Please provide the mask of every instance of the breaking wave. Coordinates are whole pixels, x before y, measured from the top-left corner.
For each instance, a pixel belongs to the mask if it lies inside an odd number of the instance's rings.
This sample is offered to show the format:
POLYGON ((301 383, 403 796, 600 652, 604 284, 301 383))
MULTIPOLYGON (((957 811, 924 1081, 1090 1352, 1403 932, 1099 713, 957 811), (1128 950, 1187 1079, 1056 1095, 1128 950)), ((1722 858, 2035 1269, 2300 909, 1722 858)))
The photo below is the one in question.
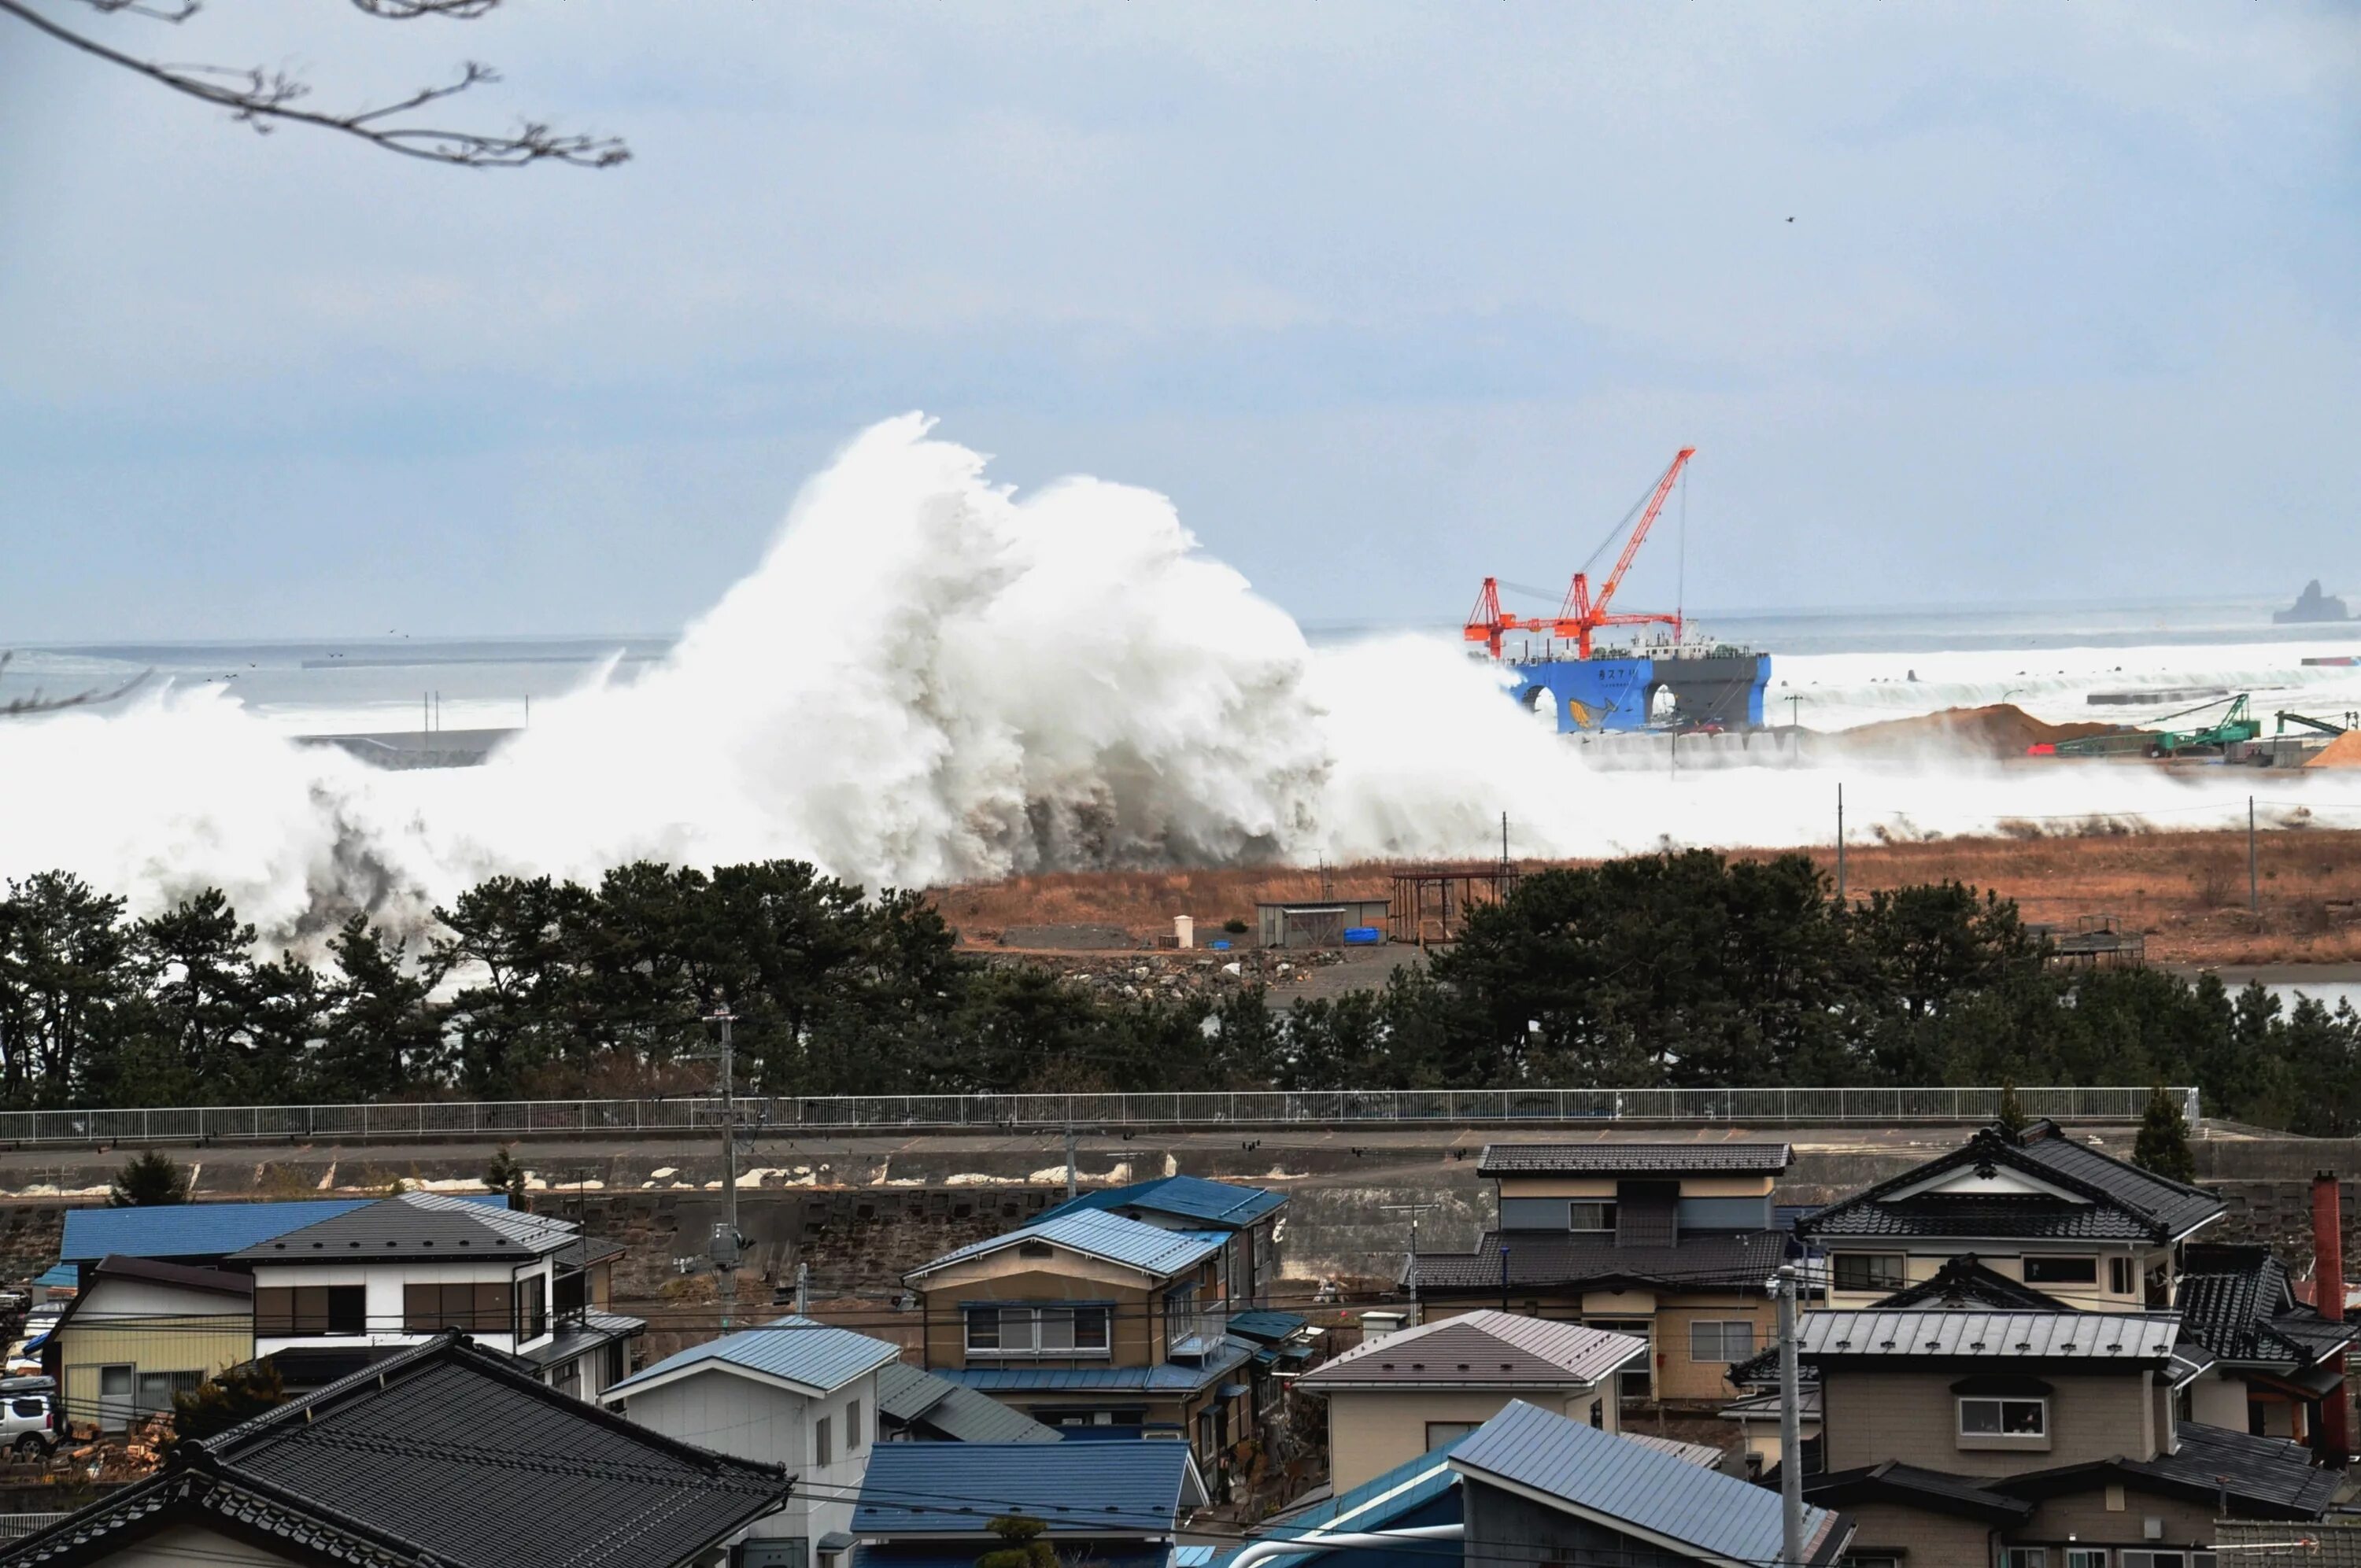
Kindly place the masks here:
MULTIPOLYGON (((148 908, 210 883, 275 936, 299 936, 351 906, 413 914, 495 872, 588 877, 637 858, 701 864, 792 855, 871 885, 931 885, 1055 867, 1485 855, 1497 850, 1504 813, 1518 855, 1608 854, 1673 841, 1737 845, 1826 842, 1832 833, 1833 775, 1813 769, 1599 772, 1498 696, 1496 676, 1444 639, 1406 636, 1319 650, 1235 571, 1204 554, 1162 496, 1080 477, 1022 497, 986 479, 984 460, 909 415, 870 428, 804 488, 770 551, 653 668, 628 681, 611 669, 535 713, 533 726, 478 769, 378 773, 333 750, 298 747, 216 689, 162 689, 115 713, 76 712, 0 725, 0 874, 65 867, 148 908)), ((2136 769, 2107 770, 2101 800, 2083 770, 1971 772, 1951 761, 1850 780, 1855 817, 1908 836, 2095 813, 2193 824, 2242 813, 2248 779, 2187 785, 2136 769)))

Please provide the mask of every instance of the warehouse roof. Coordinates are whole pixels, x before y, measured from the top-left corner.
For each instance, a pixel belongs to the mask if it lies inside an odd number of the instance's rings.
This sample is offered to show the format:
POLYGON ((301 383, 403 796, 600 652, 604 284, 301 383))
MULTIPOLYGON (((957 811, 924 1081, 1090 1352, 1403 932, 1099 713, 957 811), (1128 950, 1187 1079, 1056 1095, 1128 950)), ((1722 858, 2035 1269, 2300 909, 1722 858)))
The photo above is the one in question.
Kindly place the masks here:
POLYGON ((257 1264, 336 1263, 412 1259, 521 1261, 563 1251, 577 1243, 579 1229, 573 1222, 442 1194, 410 1193, 361 1204, 303 1227, 262 1239, 230 1255, 235 1260, 257 1264))
POLYGON ((652 1389, 707 1369, 793 1386, 796 1392, 825 1393, 899 1357, 897 1344, 791 1314, 685 1349, 609 1387, 600 1398, 609 1399, 652 1389))
MULTIPOLYGON (((1507 1485, 1525 1496, 1616 1530, 1713 1562, 1745 1564, 1778 1561, 1782 1551, 1782 1503, 1778 1494, 1521 1401, 1513 1401, 1453 1452, 1451 1467, 1475 1481, 1507 1485)), ((1806 1507, 1802 1522, 1806 1563, 1834 1563, 1851 1534, 1849 1523, 1828 1509, 1806 1507)))
POLYGON ((1229 1237, 1224 1231, 1175 1231, 1096 1209, 1064 1210, 1004 1234, 961 1247, 911 1271, 905 1278, 916 1279, 950 1266, 1009 1248, 1033 1244, 1062 1248, 1164 1277, 1191 1266, 1221 1249, 1229 1237))
POLYGON ((2180 1327, 2178 1314, 2083 1311, 1884 1310, 1807 1311, 1798 1326, 1798 1355, 1820 1363, 1840 1360, 1940 1358, 2162 1365, 2169 1359, 2180 1327))
POLYGON ((1154 1442, 1064 1442, 1052 1457, 1032 1443, 884 1443, 873 1445, 851 1529, 857 1536, 988 1536, 987 1520, 998 1515, 1021 1514, 1044 1521, 1049 1537, 1170 1537, 1187 1512, 1205 1505, 1208 1497, 1187 1443, 1154 1442))
POLYGON ((1564 1174, 1601 1175, 1741 1174, 1776 1175, 1794 1165, 1793 1147, 1784 1142, 1625 1142, 1603 1140, 1592 1142, 1487 1145, 1477 1168, 1480 1176, 1564 1174))
POLYGON ((225 1256, 264 1241, 367 1206, 369 1199, 271 1202, 207 1202, 123 1208, 71 1209, 65 1214, 60 1256, 65 1263, 92 1262, 109 1255, 170 1258, 225 1256))
POLYGON ((660 1436, 550 1388, 447 1332, 215 1436, 183 1444, 169 1468, 1 1551, 0 1565, 108 1562, 150 1530, 182 1522, 256 1542, 278 1556, 379 1568, 663 1568, 698 1561, 718 1543, 785 1502, 792 1481, 780 1468, 721 1456, 660 1436))
POLYGON ((1177 1175, 1083 1193, 1048 1212, 1043 1218, 1086 1210, 1108 1212, 1133 1210, 1167 1215, 1196 1223, 1211 1228, 1242 1229, 1287 1203, 1286 1195, 1264 1188, 1230 1184, 1186 1175, 1177 1175))
POLYGON ((1302 1375, 1297 1386, 1315 1390, 1369 1386, 1435 1386, 1584 1387, 1594 1385, 1648 1351, 1646 1340, 1611 1331, 1515 1315, 1488 1309, 1420 1325, 1364 1343, 1302 1375))
POLYGON ((922 1425, 950 1441, 972 1442, 1053 1442, 1062 1440, 1059 1431, 986 1396, 935 1375, 897 1361, 879 1367, 876 1375, 879 1415, 901 1427, 922 1425))
POLYGON ((1799 1221, 1798 1233, 1813 1238, 1904 1237, 2168 1241, 2184 1236, 2224 1212, 2223 1201, 2210 1192, 2154 1175, 2070 1138, 2045 1120, 2013 1135, 1996 1126, 1981 1129, 1962 1146, 1799 1221))
POLYGON ((1466 1254, 1420 1254, 1411 1263, 1421 1292, 1499 1290, 1501 1279, 1501 1247, 1509 1248, 1508 1273, 1511 1288, 1621 1284, 1660 1288, 1763 1289, 1785 1258, 1789 1237, 1777 1231, 1717 1233, 1689 1236, 1670 1246, 1641 1247, 1488 1230, 1476 1252, 1466 1254))

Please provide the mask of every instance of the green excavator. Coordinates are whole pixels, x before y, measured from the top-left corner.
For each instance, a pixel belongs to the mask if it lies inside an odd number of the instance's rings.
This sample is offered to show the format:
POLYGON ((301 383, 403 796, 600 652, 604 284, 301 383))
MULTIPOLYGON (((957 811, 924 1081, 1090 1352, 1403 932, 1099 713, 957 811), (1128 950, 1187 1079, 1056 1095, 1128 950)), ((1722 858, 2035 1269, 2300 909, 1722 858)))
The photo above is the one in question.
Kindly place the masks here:
MULTIPOLYGON (((2147 752, 2150 757, 2169 758, 2210 751, 2226 752, 2231 746, 2257 740, 2261 732, 2260 721, 2252 717, 2248 694, 2240 694, 2231 700, 2222 717, 2212 725, 2186 731, 2160 730, 2151 736, 2147 752)), ((2210 707, 2191 709, 2169 717, 2180 718, 2187 714, 2208 711, 2210 707)))

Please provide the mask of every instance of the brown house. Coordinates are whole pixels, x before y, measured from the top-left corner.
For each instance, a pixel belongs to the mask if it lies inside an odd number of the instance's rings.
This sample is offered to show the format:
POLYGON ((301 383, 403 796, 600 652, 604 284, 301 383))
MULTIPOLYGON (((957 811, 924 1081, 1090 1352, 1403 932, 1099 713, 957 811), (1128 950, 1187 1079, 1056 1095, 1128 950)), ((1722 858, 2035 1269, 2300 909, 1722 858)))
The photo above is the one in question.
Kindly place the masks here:
POLYGON ((1790 1146, 1778 1142, 1598 1143, 1488 1145, 1478 1170, 1496 1183, 1498 1223, 1473 1254, 1415 1255, 1404 1275, 1429 1321, 1485 1307, 1628 1334, 1645 1342, 1650 1354, 1618 1375, 1624 1398, 1704 1406, 1727 1400, 1727 1372, 1772 1341, 1774 1314, 1766 1287, 1789 1252, 1787 1237, 1774 1224, 1773 1183, 1794 1162, 1790 1146))

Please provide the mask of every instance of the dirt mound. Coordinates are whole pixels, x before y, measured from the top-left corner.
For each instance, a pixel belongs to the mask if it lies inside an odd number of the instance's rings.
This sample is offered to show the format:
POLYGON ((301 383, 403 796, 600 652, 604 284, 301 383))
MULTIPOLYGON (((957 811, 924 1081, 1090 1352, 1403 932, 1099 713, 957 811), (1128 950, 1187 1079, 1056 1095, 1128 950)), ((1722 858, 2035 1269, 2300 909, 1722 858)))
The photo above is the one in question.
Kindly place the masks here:
POLYGON ((1874 723, 1842 731, 1831 738, 1848 751, 1896 751, 1936 749, 1967 751, 1997 757, 2023 757, 2030 747, 2113 732, 2119 727, 2099 722, 2052 724, 2035 718, 2014 704, 1997 704, 1971 708, 1951 708, 1931 714, 1874 723))
POLYGON ((2311 768, 2361 768, 2361 730, 2348 730, 2334 739, 2321 751, 2309 760, 2305 765, 2311 768))

